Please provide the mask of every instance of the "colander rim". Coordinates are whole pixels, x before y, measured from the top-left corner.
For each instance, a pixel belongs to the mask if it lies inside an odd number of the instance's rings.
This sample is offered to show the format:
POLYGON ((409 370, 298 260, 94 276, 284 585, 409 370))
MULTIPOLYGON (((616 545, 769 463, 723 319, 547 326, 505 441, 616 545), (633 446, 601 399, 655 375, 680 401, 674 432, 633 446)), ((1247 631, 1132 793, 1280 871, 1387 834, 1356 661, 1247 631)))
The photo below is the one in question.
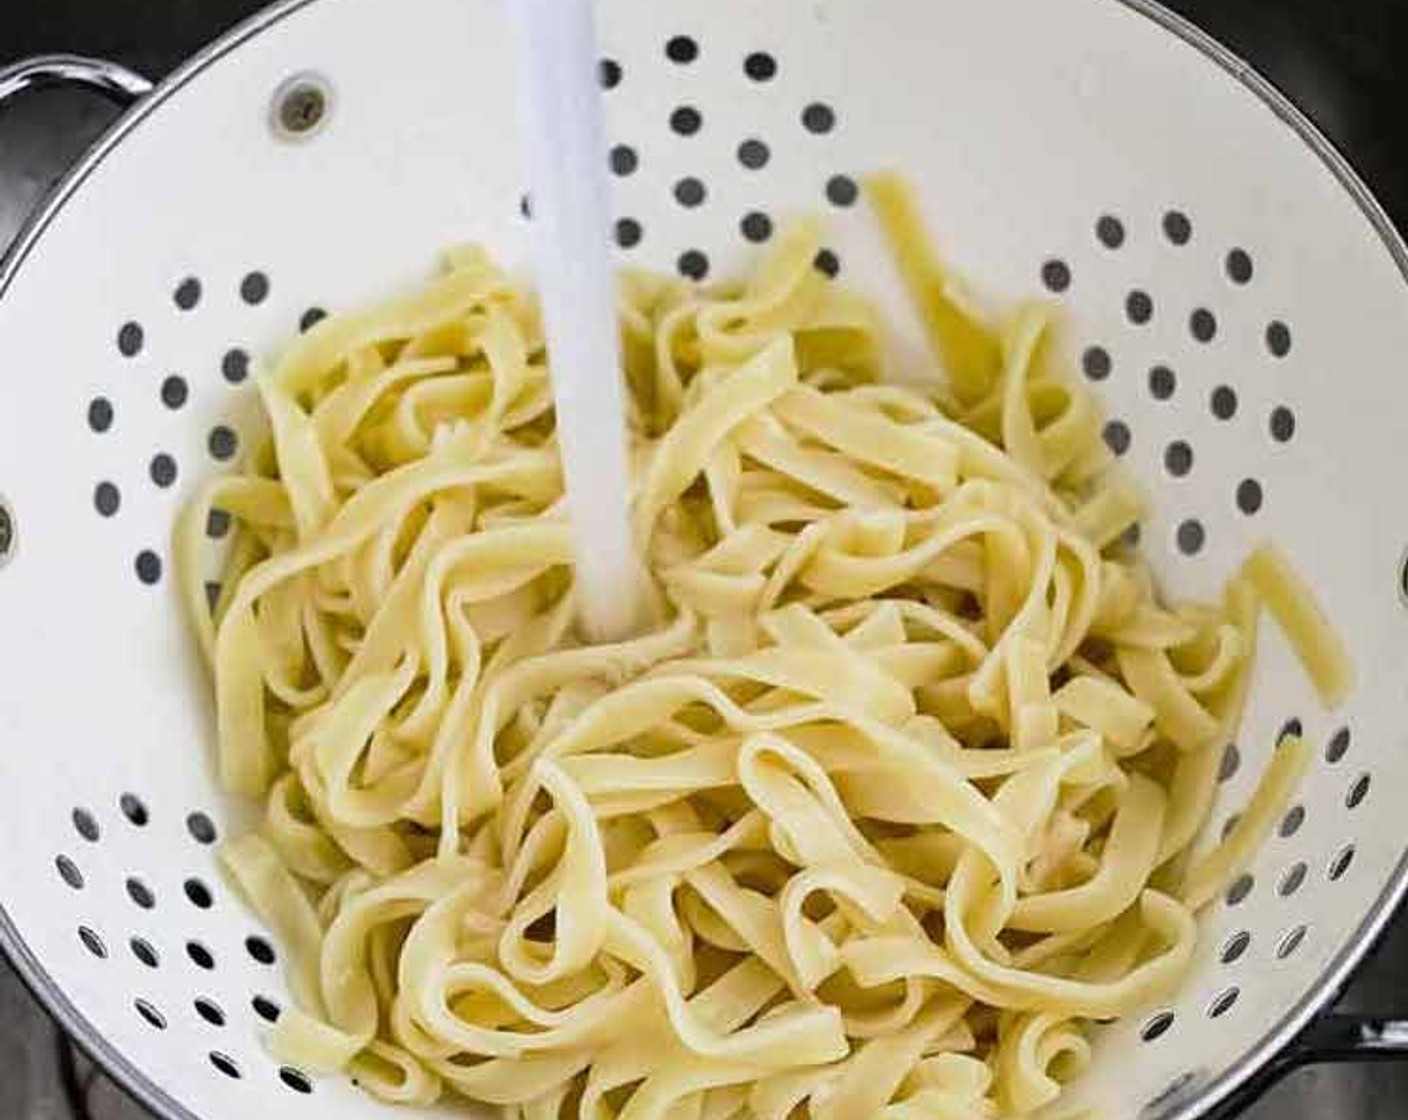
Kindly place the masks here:
MULTIPOLYGON (((1300 999, 1261 1039, 1161 1120, 1195 1120, 1225 1100, 1294 1041, 1309 1022, 1332 1002, 1378 939, 1408 893, 1408 850, 1406 846, 1390 877, 1356 929, 1300 999)), ((1238 81, 1298 135, 1358 206, 1408 285, 1408 246, 1375 196, 1339 149, 1274 83, 1222 42, 1157 0, 1113 0, 1192 46, 1238 81)), ((0 299, 63 206, 113 149, 160 105, 211 65, 242 44, 317 0, 279 0, 238 24, 189 57, 111 125, 58 182, 28 218, 9 249, 0 258, 0 299)), ((26 943, 0 899, 0 948, 26 987, 67 1036, 122 1089, 161 1120, 201 1120, 125 1057, 72 1003, 26 943)))

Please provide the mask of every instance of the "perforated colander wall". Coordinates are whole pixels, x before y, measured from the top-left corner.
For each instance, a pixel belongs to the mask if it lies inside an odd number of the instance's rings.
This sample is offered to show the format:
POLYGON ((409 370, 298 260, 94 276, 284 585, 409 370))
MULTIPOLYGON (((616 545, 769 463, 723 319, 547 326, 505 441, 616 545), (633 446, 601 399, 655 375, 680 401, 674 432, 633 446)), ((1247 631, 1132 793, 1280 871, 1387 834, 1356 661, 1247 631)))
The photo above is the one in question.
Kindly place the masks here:
MULTIPOLYGON (((1324 713, 1283 641, 1268 627, 1251 711, 1224 768, 1209 844, 1243 803, 1282 732, 1295 728, 1318 748, 1310 777, 1250 870, 1206 916, 1199 962, 1179 996, 1102 1032, 1099 1062, 1082 1090, 1121 1116, 1168 1114, 1247 1051, 1315 987, 1382 890, 1403 849, 1391 793, 1408 782, 1399 669, 1408 662, 1404 522, 1390 470, 1408 439, 1408 401, 1390 371, 1408 350, 1408 296, 1394 260, 1357 204, 1298 134, 1206 57, 1147 18, 1107 0, 894 3, 881 16, 862 0, 662 5, 608 2, 601 73, 610 121, 616 240, 621 261, 713 280, 735 273, 793 215, 819 211, 830 233, 816 267, 876 297, 895 319, 897 364, 917 369, 923 350, 857 190, 866 170, 900 166, 917 182, 944 252, 994 300, 1042 293, 1068 310, 1064 347, 1106 405, 1106 437, 1154 498, 1141 542, 1171 592, 1209 596, 1252 546, 1273 537, 1322 592, 1357 660, 1362 684, 1342 712, 1324 713)), ((12 515, 1 575, 0 787, 17 792, 0 825, 8 869, 0 900, 31 961, 124 1058, 198 1117, 379 1115, 379 1108, 339 1081, 315 1082, 269 1058, 259 1039, 287 1000, 277 947, 226 887, 212 857, 219 839, 249 827, 257 810, 221 796, 211 774, 208 693, 169 578, 171 521, 195 482, 234 465, 259 432, 251 375, 261 358, 319 319, 423 275, 444 244, 473 238, 520 262, 533 192, 519 170, 498 4, 418 0, 412 25, 398 5, 345 0, 304 4, 183 82, 94 167, 20 260, 0 300, 0 490, 12 515), (323 84, 325 120, 298 140, 270 125, 273 92, 312 75, 323 84)), ((209 524, 212 579, 228 524, 209 524)))

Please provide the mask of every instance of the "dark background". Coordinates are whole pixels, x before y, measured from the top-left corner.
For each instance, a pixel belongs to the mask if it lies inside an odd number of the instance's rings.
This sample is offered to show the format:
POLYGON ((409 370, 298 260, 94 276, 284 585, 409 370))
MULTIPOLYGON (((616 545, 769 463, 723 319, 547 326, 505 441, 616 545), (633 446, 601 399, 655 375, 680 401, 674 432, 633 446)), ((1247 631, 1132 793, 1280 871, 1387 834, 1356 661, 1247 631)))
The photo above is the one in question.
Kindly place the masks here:
MULTIPOLYGON (((1347 154, 1401 230, 1408 230, 1408 163, 1404 118, 1408 103, 1408 67, 1405 58, 1408 0, 1165 0, 1170 6, 1222 40, 1274 81, 1347 154)), ((258 0, 0 0, 0 64, 37 52, 72 51, 112 58, 157 78, 216 35, 261 6, 258 0)), ((94 98, 66 91, 39 94, 0 114, 0 253, 13 237, 25 215, 61 170, 114 116, 113 110, 94 98)), ((79 1120, 64 1084, 65 1047, 7 969, 0 964, 0 1117, 4 1120, 79 1120)), ((1403 1120, 1408 1117, 1408 1066, 1359 1066, 1308 1069, 1295 1074, 1247 1115, 1247 1120, 1403 1120)), ((1408 918, 1401 918, 1348 992, 1341 1009, 1408 1016, 1408 918)), ((80 1059, 70 1086, 78 1085, 94 1120, 138 1120, 143 1114, 100 1078, 95 1078, 80 1059)))

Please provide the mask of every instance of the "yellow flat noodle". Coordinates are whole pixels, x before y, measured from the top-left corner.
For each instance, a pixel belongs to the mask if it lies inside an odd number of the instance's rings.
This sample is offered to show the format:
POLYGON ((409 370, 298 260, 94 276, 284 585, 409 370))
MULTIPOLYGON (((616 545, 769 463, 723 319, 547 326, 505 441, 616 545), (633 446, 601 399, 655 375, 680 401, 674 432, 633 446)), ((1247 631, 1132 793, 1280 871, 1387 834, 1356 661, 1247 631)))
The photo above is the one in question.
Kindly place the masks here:
POLYGON ((784 334, 729 377, 724 385, 697 408, 686 412, 664 438, 644 482, 635 513, 638 539, 646 542, 663 507, 677 498, 704 467, 712 448, 750 415, 780 395, 797 376, 791 340, 784 334))
POLYGON ((940 490, 950 489, 956 482, 958 450, 946 441, 865 410, 848 409, 843 393, 824 394, 806 386, 799 386, 786 393, 773 411, 786 422, 810 437, 827 443, 850 460, 922 482, 940 490))
POLYGON ((1111 680, 1092 676, 1076 676, 1054 694, 1053 703, 1062 716, 1101 734, 1112 747, 1122 753, 1129 753, 1142 744, 1147 730, 1154 721, 1156 713, 1153 707, 1111 680))
POLYGON ((916 198, 906 180, 894 173, 867 176, 863 188, 914 304, 927 331, 931 348, 942 363, 956 397, 966 404, 982 398, 999 378, 1002 358, 999 340, 955 289, 953 278, 939 259, 926 234, 916 198))
POLYGON ((1036 352, 1047 325, 1047 313, 1038 305, 1027 305, 1020 309, 1003 336, 1003 365, 1000 422, 1001 442, 1006 453, 1033 475, 1045 478, 1048 474, 1044 451, 1030 406, 1029 392, 1036 352))
POLYGON ((221 850, 221 862, 258 915, 275 933, 291 961, 289 976, 295 995, 306 1010, 316 1013, 323 1007, 317 975, 323 932, 312 907, 301 888, 270 846, 254 833, 225 844, 221 850))
POLYGON ((1058 732, 1058 710, 1052 702, 1046 665, 1047 652, 1044 644, 1019 634, 1009 641, 1006 655, 1007 679, 1006 684, 1009 708, 1009 726, 1013 747, 1020 751, 1050 745, 1056 740, 1058 732))
POLYGON ((1006 922, 1009 929, 1054 933, 1084 929, 1109 921, 1133 905, 1155 867, 1164 816, 1165 794, 1157 784, 1138 774, 1132 774, 1126 788, 1095 874, 1078 886, 1046 894, 1030 894, 1019 901, 1006 922))
POLYGON ((1088 1067, 1091 1057, 1091 1045, 1071 1021, 1050 1013, 1024 1013, 1007 1017, 1001 1024, 997 1058, 1000 1104, 1017 1114, 1032 1113, 1057 1100, 1061 1091, 1061 1080, 1072 1080, 1088 1067))
POLYGON ((274 367, 275 378, 289 391, 298 395, 308 391, 354 356, 391 339, 408 342, 455 321, 474 310, 505 297, 511 292, 503 276, 478 249, 453 257, 444 275, 425 289, 387 301, 382 305, 365 311, 346 313, 325 319, 299 337, 274 367))
POLYGON ((1313 753, 1305 742, 1293 735, 1280 740, 1253 794, 1225 839, 1215 848, 1192 864, 1185 877, 1181 893, 1184 903, 1194 910, 1200 909, 1224 890, 1246 867, 1286 810, 1310 762, 1313 753))
POLYGON ((1077 489, 1108 468, 1107 451, 1101 433, 1101 417, 1091 394, 1074 390, 1070 385, 1052 379, 1037 386, 1038 401, 1056 415, 1046 422, 1039 433, 1046 478, 1077 489))
POLYGON ((839 1082, 820 1104, 813 1106, 812 1113, 819 1120, 847 1120, 852 1117, 873 1115, 892 1098, 909 1070, 919 1061, 928 1045, 952 1026, 966 1009, 966 1001, 951 999, 947 1001, 937 1001, 910 1026, 886 1038, 869 1040, 841 1065, 839 1082))
POLYGON ((1119 666, 1136 698, 1153 710, 1159 731, 1184 751, 1195 751, 1212 745, 1219 735, 1219 721, 1187 688, 1171 664, 1165 652, 1123 647, 1118 650, 1119 666))
POLYGON ((1118 477, 1100 488, 1074 512, 1077 529, 1101 551, 1119 540, 1126 530, 1140 521, 1146 514, 1147 502, 1139 488, 1129 479, 1118 477))
POLYGON ((783 229, 751 276, 706 287, 635 272, 620 287, 636 535, 651 576, 651 617, 641 633, 606 645, 581 639, 547 356, 535 305, 477 248, 453 250, 438 278, 380 306, 324 320, 255 378, 269 431, 232 474, 205 483, 178 520, 173 550, 182 599, 213 682, 221 783, 265 802, 257 830, 222 849, 223 864, 284 951, 293 999, 268 1039, 279 1061, 352 1078, 377 1099, 420 1108, 467 1099, 516 1120, 1020 1120, 1060 1112, 1065 1087, 1090 1061, 1090 1022, 1134 1013, 1173 993, 1197 947, 1195 913, 1253 856, 1307 763, 1303 744, 1286 742, 1225 843, 1189 866, 1250 691, 1260 606, 1277 616, 1328 702, 1344 696, 1351 674, 1319 610, 1274 550, 1257 551, 1216 605, 1167 604, 1125 535, 1145 505, 1101 443, 1099 402, 1065 370, 1052 307, 1028 303, 987 323, 923 235, 917 199, 897 178, 877 176, 866 189, 949 385, 886 382, 888 350, 877 309, 813 267, 823 230, 809 219, 783 229), (212 510, 231 519, 230 541, 211 546, 212 510))
POLYGON ((1323 703, 1332 708, 1341 704, 1353 686, 1354 674, 1352 665, 1340 639, 1311 587, 1298 575, 1275 545, 1263 544, 1248 557, 1242 568, 1243 575, 1276 620, 1304 666, 1323 703))
POLYGON ((273 376, 264 376, 257 380, 266 412, 269 417, 280 465, 281 478, 292 508, 299 535, 305 538, 323 526, 334 506, 333 484, 323 446, 310 416, 303 412, 288 391, 273 376))

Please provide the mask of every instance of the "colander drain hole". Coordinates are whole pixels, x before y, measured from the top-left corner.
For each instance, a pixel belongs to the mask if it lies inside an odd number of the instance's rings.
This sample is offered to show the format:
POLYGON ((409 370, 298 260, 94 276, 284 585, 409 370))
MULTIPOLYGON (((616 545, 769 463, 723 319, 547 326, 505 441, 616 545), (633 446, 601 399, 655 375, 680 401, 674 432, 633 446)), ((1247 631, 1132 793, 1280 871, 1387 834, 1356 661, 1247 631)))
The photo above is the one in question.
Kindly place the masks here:
POLYGON ((1206 541, 1206 531, 1201 521, 1195 518, 1184 519, 1178 526, 1175 535, 1176 544, 1180 552, 1186 556, 1193 556, 1198 554, 1202 549, 1206 541))
POLYGON ((16 540, 16 533, 14 516, 9 505, 4 498, 0 495, 0 568, 5 565, 13 553, 16 540))
POLYGON ((1277 888, 1278 894, 1282 897, 1289 897, 1296 893, 1304 883, 1308 873, 1308 866, 1303 862, 1297 862, 1287 869, 1279 881, 1277 888))
POLYGON ((1072 281, 1072 275, 1070 267, 1064 260, 1057 258, 1052 258, 1043 263, 1040 272, 1041 282, 1046 289, 1054 294, 1060 294, 1069 289, 1072 281))
POLYGON ((1112 250, 1120 248, 1124 243, 1126 234, 1123 223, 1113 215, 1105 214, 1098 218, 1094 227, 1097 240, 1104 247, 1112 250))
POLYGON ((305 333, 328 316, 328 312, 323 308, 315 305, 306 309, 299 318, 299 331, 305 333))
POLYGON ((133 825, 137 827, 144 827, 149 823, 150 815, 145 803, 135 794, 129 792, 121 795, 119 799, 119 807, 124 817, 133 825))
POLYGON ((244 381, 248 375, 249 361, 249 354, 242 349, 232 348, 223 356, 221 364, 221 372, 225 380, 231 384, 238 384, 244 381))
POLYGON ((1164 458, 1164 465, 1168 474, 1173 477, 1184 477, 1191 471, 1194 460, 1193 450, 1187 442, 1182 440, 1176 440, 1169 443, 1165 449, 1164 458))
POLYGON ((1164 214, 1162 221, 1162 228, 1167 239, 1176 246, 1186 245, 1190 241, 1192 234, 1192 224, 1187 215, 1181 211, 1171 210, 1164 214))
POLYGON ((1110 451, 1118 456, 1124 455, 1128 450, 1132 441, 1132 434, 1127 424, 1118 419, 1107 422, 1103 431, 1103 438, 1110 451))
POLYGON ((227 1055, 217 1051, 212 1051, 209 1055, 210 1062, 218 1071, 230 1079, 237 1080, 242 1077, 241 1071, 235 1061, 227 1055))
POLYGON ((1241 929, 1229 937, 1225 942, 1218 956, 1222 964, 1228 965, 1233 964, 1245 954, 1252 941, 1251 932, 1241 929))
POLYGON ((228 461, 233 458, 238 449, 238 437, 235 431, 227 425, 219 424, 211 429, 207 440, 208 450, 212 458, 221 462, 228 461))
POLYGON ((639 244, 643 236, 643 228, 639 222, 633 218, 623 217, 617 220, 615 227, 615 237, 617 245, 623 249, 631 249, 639 244))
POLYGON ((209 888, 202 880, 193 877, 186 880, 184 884, 184 892, 190 903, 199 909, 206 910, 211 908, 214 904, 213 896, 209 888))
POLYGON ((835 128, 837 121, 835 110, 828 104, 823 102, 813 102, 806 106, 801 115, 801 123, 808 132, 819 135, 829 133, 835 128))
POLYGON ((142 1019, 155 1029, 164 1031, 167 1027, 166 1017, 153 1005, 147 1001, 139 998, 134 1001, 134 1008, 142 1019))
POLYGON ((113 406, 110 400, 103 396, 96 396, 90 400, 87 412, 87 422, 90 430, 96 434, 101 434, 106 432, 111 428, 115 415, 113 406))
POLYGON ((1307 927, 1303 925, 1297 925, 1286 932, 1282 937, 1276 948, 1276 956, 1278 960, 1285 960, 1294 954, 1302 944, 1308 932, 1307 927))
POLYGON ((1231 987, 1217 995, 1208 1007, 1207 1014, 1209 1018, 1218 1018, 1230 1011, 1239 997, 1241 991, 1236 987, 1231 987))
POLYGON ((764 82, 772 80, 776 75, 778 67, 775 57, 766 52, 756 51, 749 54, 744 60, 744 71, 748 78, 756 82, 764 82))
POLYGON ((1263 503, 1263 490, 1258 480, 1251 478, 1246 478, 1239 483, 1235 492, 1236 505, 1241 512, 1249 516, 1259 511, 1263 503))
POLYGON ((62 881, 74 890, 82 890, 85 885, 85 881, 77 865, 67 856, 61 854, 55 858, 56 869, 62 881))
POLYGON ((129 947, 135 958, 148 968, 157 969, 160 963, 160 956, 156 949, 145 939, 141 937, 132 937, 129 942, 129 947))
POLYGON ((148 885, 139 878, 133 876, 127 878, 125 882, 125 890, 132 902, 140 908, 146 910, 153 910, 156 905, 156 899, 154 893, 148 885))
POLYGON ((692 105, 682 105, 673 110, 668 121, 672 131, 681 136, 692 136, 698 133, 703 125, 703 117, 700 111, 692 105))
POLYGON ((1140 1038, 1147 1043, 1152 1042, 1163 1036, 1172 1026, 1176 1018, 1172 1011, 1162 1011, 1151 1016, 1140 1029, 1140 1038))
POLYGON ((859 192, 856 182, 849 175, 837 174, 828 179, 825 189, 826 198, 834 205, 843 208, 852 206, 858 198, 859 192))
POLYGON ((251 1006, 256 1015, 261 1019, 269 1023, 276 1023, 281 1015, 281 1008, 277 1003, 265 996, 257 995, 251 999, 251 1006))
POLYGON ((666 57, 673 62, 684 65, 694 62, 699 57, 699 47, 697 41, 687 35, 673 35, 665 44, 666 57))
POLYGON ((608 159, 611 170, 617 177, 627 177, 635 172, 639 164, 639 158, 634 148, 625 144, 616 144, 610 150, 608 159))
POLYGON ((197 811, 189 814, 186 820, 187 829, 193 839, 203 845, 209 845, 214 843, 218 837, 218 833, 214 824, 208 815, 202 812, 197 811))
POLYGON ((1228 890, 1226 896, 1228 906, 1235 906, 1240 904, 1251 894, 1255 884, 1254 877, 1249 873, 1244 873, 1236 879, 1228 890))
POLYGON ((1150 370, 1148 377, 1149 391, 1156 400, 1165 401, 1173 397, 1176 390, 1177 379, 1175 373, 1169 366, 1161 364, 1153 366, 1150 370))
POLYGON ((1252 260, 1248 253, 1239 247, 1228 251, 1225 262, 1225 270, 1229 280, 1238 285, 1244 285, 1250 282, 1254 273, 1254 268, 1252 260))
POLYGON ((1141 289, 1135 289, 1130 291, 1126 297, 1125 304, 1126 316, 1130 323, 1137 326, 1147 325, 1153 317, 1154 309, 1152 298, 1147 292, 1141 289))
POLYGON ((154 585, 160 581, 162 570, 162 563, 160 557, 153 551, 149 549, 144 549, 137 554, 134 563, 134 569, 139 581, 144 584, 150 586, 154 585))
POLYGON ((240 297, 247 305, 254 306, 262 303, 268 297, 270 290, 270 282, 267 274, 260 271, 251 271, 242 279, 239 288, 240 297))
POLYGON ((1229 421, 1236 415, 1238 400, 1235 390, 1231 387, 1226 385, 1219 385, 1211 393, 1209 399, 1210 410, 1215 418, 1222 421, 1229 421))
POLYGON ((170 410, 177 410, 184 406, 188 399, 189 393, 189 386, 184 378, 175 374, 171 374, 162 383, 159 394, 162 403, 170 410))
POLYGON ((270 966, 276 962, 276 953, 272 945, 264 938, 256 935, 252 935, 245 940, 246 951, 252 959, 261 965, 270 966))
POLYGON ((145 333, 141 324, 135 321, 128 321, 120 327, 116 337, 116 342, 119 353, 125 358, 132 358, 141 352, 144 343, 145 333))
POLYGON ((1274 408, 1269 417, 1268 425, 1271 436, 1274 441, 1280 443, 1289 442, 1294 435, 1296 427, 1295 415, 1290 408, 1282 405, 1274 408))
POLYGON ((77 935, 84 946, 94 957, 100 960, 107 959, 108 951, 104 942, 96 932, 87 926, 80 926, 77 931, 77 935))
POLYGON ((760 170, 766 166, 771 157, 770 149, 764 141, 755 137, 751 137, 744 140, 738 145, 736 156, 741 166, 750 171, 760 170))
POLYGON ((178 474, 178 465, 173 456, 165 452, 159 452, 152 457, 149 466, 149 474, 152 481, 157 487, 164 489, 171 487, 176 481, 178 474))
POLYGON ((751 211, 740 220, 740 232, 745 239, 754 243, 760 243, 766 241, 771 235, 773 231, 773 224, 769 215, 760 211, 751 211))
POLYGON ((75 830, 81 838, 90 843, 96 843, 101 835, 101 830, 91 811, 81 807, 77 807, 72 810, 71 817, 75 830))
POLYGON ((188 941, 185 946, 187 955, 191 962, 199 968, 206 971, 212 971, 215 967, 215 958, 209 949, 201 943, 196 941, 188 941))
POLYGON ((203 996, 196 998, 193 1002, 194 1010, 201 1019, 212 1027, 223 1028, 226 1023, 226 1016, 224 1010, 212 999, 203 996))
POLYGON ((202 290, 202 286, 199 278, 192 276, 187 276, 175 288, 172 295, 173 302, 180 311, 189 311, 194 309, 200 301, 202 290))
POLYGON ((696 282, 701 281, 707 276, 710 267, 708 257, 701 251, 697 249, 690 249, 680 255, 677 262, 677 270, 684 276, 696 282))

